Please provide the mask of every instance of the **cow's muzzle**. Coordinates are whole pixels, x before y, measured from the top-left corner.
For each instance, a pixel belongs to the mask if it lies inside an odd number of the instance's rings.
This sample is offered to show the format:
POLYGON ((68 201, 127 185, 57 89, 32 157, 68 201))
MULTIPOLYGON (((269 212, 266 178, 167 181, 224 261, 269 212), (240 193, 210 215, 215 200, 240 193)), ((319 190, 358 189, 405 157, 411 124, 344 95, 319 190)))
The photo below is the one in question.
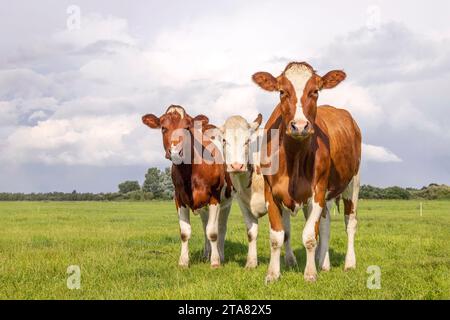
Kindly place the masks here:
POLYGON ((309 121, 301 120, 293 120, 291 121, 290 121, 288 126, 287 133, 292 137, 296 139, 303 139, 308 137, 313 134, 314 130, 312 125, 309 121))

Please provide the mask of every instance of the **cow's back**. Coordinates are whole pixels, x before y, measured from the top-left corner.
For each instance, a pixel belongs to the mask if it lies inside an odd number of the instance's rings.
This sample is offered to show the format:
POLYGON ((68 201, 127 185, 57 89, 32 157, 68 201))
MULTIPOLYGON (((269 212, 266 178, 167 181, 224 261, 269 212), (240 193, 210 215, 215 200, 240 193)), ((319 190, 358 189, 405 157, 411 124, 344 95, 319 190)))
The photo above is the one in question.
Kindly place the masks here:
POLYGON ((350 113, 346 110, 328 106, 319 106, 317 110, 316 124, 325 132, 329 140, 331 162, 330 175, 330 185, 331 197, 341 193, 354 176, 358 173, 361 157, 361 133, 359 128, 350 113))

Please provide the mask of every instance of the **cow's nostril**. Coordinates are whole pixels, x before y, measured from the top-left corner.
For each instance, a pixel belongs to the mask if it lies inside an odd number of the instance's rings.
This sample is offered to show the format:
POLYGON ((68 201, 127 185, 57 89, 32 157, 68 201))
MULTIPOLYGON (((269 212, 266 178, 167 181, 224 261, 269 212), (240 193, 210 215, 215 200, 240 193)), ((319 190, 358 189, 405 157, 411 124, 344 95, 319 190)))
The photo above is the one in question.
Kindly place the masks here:
POLYGON ((292 121, 291 120, 290 125, 292 132, 296 132, 297 130, 297 126, 296 126, 294 121, 292 121))

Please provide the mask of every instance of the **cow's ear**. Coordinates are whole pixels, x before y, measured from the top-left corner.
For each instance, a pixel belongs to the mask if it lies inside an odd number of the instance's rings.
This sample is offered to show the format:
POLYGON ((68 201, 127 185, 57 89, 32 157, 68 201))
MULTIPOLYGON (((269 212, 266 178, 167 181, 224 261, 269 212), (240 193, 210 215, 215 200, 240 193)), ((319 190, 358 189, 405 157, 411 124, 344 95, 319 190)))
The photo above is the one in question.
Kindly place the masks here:
POLYGON ((205 125, 209 123, 209 118, 207 116, 200 114, 193 118, 193 120, 194 122, 199 121, 203 122, 202 123, 202 125, 205 125))
POLYGON ((250 126, 253 131, 256 131, 258 129, 262 122, 263 116, 262 118, 262 114, 259 113, 257 117, 250 126))
POLYGON ((274 76, 267 72, 256 72, 252 77, 253 81, 259 86, 263 89, 267 91, 278 91, 278 82, 276 78, 274 76))
POLYGON ((319 88, 322 89, 322 88, 329 89, 336 87, 338 84, 346 78, 346 75, 344 71, 338 70, 333 70, 321 77, 320 85, 319 88))
POLYGON ((143 123, 151 128, 155 129, 160 128, 160 119, 156 116, 152 114, 147 114, 142 117, 142 121, 143 123))

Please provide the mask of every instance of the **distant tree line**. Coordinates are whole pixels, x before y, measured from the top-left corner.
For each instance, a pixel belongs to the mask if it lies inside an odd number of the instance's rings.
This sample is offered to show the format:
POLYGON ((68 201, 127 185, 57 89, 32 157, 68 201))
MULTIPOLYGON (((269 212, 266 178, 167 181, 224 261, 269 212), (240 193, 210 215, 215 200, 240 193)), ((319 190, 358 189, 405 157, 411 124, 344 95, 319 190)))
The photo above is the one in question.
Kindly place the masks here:
POLYGON ((384 188, 375 187, 370 185, 362 185, 360 190, 359 197, 362 199, 420 199, 429 200, 446 199, 450 200, 450 187, 444 184, 440 185, 435 183, 431 183, 430 185, 422 187, 421 189, 411 188, 404 188, 396 186, 384 188))
POLYGON ((70 193, 57 192, 43 193, 0 193, 0 201, 134 201, 157 200, 168 200, 173 198, 174 189, 172 184, 170 168, 163 170, 153 167, 147 171, 143 185, 141 186, 138 181, 124 181, 118 185, 118 192, 104 193, 79 193, 75 190, 70 193))
MULTIPOLYGON (((170 168, 163 170, 153 167, 147 170, 142 187, 138 181, 125 181, 119 184, 117 192, 107 193, 79 193, 75 190, 70 193, 57 192, 45 193, 0 193, 0 201, 136 201, 159 200, 168 200, 173 198, 174 189, 172 184, 170 168)), ((422 199, 427 200, 446 199, 450 200, 450 187, 446 185, 440 185, 433 183, 420 189, 410 188, 404 188, 396 186, 384 188, 376 187, 369 185, 362 185, 360 191, 359 197, 362 199, 422 199)))

